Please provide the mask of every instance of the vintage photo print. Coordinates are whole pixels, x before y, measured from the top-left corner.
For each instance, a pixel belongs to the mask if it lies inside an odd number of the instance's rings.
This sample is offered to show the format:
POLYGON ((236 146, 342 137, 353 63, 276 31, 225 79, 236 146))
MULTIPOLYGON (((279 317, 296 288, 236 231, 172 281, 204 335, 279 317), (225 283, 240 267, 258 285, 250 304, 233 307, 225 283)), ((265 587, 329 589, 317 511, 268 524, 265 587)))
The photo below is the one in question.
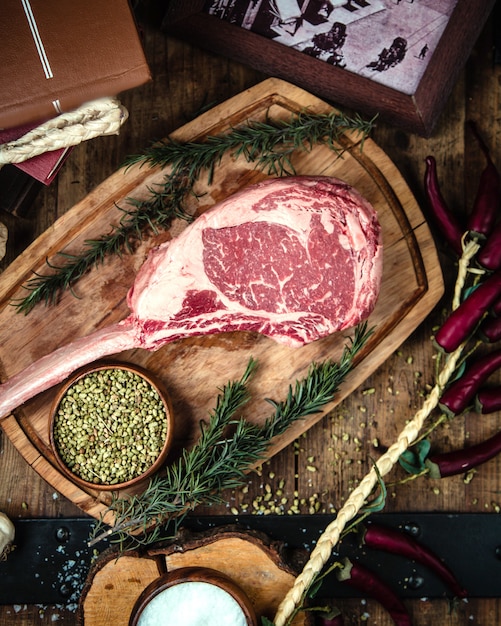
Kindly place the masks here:
POLYGON ((203 11, 221 19, 295 49, 320 60, 382 84, 408 95, 414 94, 426 68, 453 12, 458 0, 207 0, 203 11))

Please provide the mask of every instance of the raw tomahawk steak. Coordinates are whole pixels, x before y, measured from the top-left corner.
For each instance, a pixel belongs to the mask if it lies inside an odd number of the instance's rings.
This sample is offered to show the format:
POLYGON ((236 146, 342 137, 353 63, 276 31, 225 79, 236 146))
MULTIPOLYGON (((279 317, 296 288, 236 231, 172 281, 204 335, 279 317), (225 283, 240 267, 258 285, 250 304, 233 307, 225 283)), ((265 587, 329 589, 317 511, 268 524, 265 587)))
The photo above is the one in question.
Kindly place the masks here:
POLYGON ((345 182, 328 177, 291 177, 268 180, 246 188, 207 211, 177 237, 151 251, 128 294, 129 316, 119 323, 100 329, 65 346, 42 358, 0 386, 0 416, 4 416, 30 398, 63 380, 76 369, 99 358, 134 348, 155 350, 170 342, 184 337, 231 331, 255 331, 291 347, 297 347, 356 324, 371 314, 378 296, 382 273, 381 229, 374 208, 345 182))

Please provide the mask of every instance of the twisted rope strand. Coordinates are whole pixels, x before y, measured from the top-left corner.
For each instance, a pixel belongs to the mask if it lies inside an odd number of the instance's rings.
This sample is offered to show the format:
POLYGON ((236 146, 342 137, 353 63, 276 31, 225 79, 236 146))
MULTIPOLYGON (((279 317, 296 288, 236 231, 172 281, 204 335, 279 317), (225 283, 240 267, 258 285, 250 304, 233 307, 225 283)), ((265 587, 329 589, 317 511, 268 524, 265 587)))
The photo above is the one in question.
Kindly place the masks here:
MULTIPOLYGON (((467 342, 463 342, 457 349, 448 355, 445 365, 439 373, 435 384, 420 408, 402 430, 397 439, 379 459, 358 485, 351 493, 333 521, 325 529, 311 553, 308 561, 279 606, 273 622, 275 626, 285 626, 303 600, 307 591, 326 564, 346 525, 358 514, 378 483, 379 478, 388 474, 396 464, 399 458, 417 438, 427 418, 438 405, 444 388, 454 372, 467 342)), ((468 272, 469 263, 480 247, 476 242, 470 242, 463 246, 463 252, 460 258, 452 308, 456 309, 460 302, 460 293, 464 286, 468 272)))
POLYGON ((305 591, 309 588, 318 573, 320 573, 330 557, 333 548, 339 540, 342 531, 345 527, 358 513, 378 483, 378 475, 383 476, 389 473, 397 462, 402 453, 415 441, 426 419, 439 402, 443 387, 453 373, 464 347, 462 343, 449 357, 445 366, 439 375, 439 379, 427 397, 421 408, 404 428, 399 435, 396 441, 379 459, 350 495, 334 520, 324 531, 313 550, 307 563, 280 605, 277 611, 274 622, 275 626, 284 626, 291 615, 304 596, 305 591))
POLYGON ((463 240, 463 252, 458 264, 458 273, 455 285, 452 307, 453 311, 458 307, 461 301, 461 293, 467 278, 468 271, 473 271, 469 266, 471 260, 476 254, 480 248, 480 246, 476 241, 470 240, 466 245, 464 242, 464 237, 469 233, 465 233, 463 240))
POLYGON ((31 130, 19 139, 0 145, 0 166, 9 163, 18 163, 22 162, 46 152, 76 145, 84 141, 103 135, 118 134, 120 128, 128 117, 128 112, 116 98, 102 98, 83 105, 74 111, 62 114, 31 130))
MULTIPOLYGON (((62 114, 48 121, 33 129, 18 139, 0 145, 0 169, 7 164, 21 163, 46 152, 77 145, 83 141, 104 135, 118 134, 121 127, 128 117, 128 110, 115 98, 101 98, 85 104, 73 111, 62 114)), ((6 225, 0 222, 0 260, 5 256, 8 233, 6 225)))

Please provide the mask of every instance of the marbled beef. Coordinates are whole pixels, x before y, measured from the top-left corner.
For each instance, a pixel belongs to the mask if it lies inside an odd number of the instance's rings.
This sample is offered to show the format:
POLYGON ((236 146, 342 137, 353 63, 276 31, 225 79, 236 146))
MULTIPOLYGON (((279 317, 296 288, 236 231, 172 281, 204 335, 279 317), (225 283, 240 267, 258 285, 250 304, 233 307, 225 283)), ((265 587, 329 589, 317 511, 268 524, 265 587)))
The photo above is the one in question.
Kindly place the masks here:
POLYGON ((330 177, 289 177, 268 180, 244 189, 206 212, 176 238, 151 251, 128 294, 129 316, 119 323, 96 331, 69 344, 44 357, 0 386, 0 417, 62 380, 78 368, 99 358, 134 348, 155 350, 170 342, 184 337, 232 331, 254 331, 294 348, 355 325, 370 315, 377 301, 382 273, 382 253, 381 230, 374 208, 346 183, 330 177))

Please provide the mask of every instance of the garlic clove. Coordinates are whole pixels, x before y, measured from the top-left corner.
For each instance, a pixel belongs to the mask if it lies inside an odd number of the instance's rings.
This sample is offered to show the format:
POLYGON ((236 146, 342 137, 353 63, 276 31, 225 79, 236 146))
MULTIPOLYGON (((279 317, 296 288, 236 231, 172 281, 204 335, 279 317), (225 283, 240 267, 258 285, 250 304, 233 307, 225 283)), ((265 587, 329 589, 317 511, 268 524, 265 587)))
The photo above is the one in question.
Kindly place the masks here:
POLYGON ((12 544, 14 540, 15 536, 15 528, 12 522, 4 512, 0 512, 0 560, 5 560, 7 557, 7 555, 13 548, 12 544))
POLYGON ((6 226, 1 222, 0 223, 0 260, 3 259, 6 254, 8 235, 8 231, 6 226))

